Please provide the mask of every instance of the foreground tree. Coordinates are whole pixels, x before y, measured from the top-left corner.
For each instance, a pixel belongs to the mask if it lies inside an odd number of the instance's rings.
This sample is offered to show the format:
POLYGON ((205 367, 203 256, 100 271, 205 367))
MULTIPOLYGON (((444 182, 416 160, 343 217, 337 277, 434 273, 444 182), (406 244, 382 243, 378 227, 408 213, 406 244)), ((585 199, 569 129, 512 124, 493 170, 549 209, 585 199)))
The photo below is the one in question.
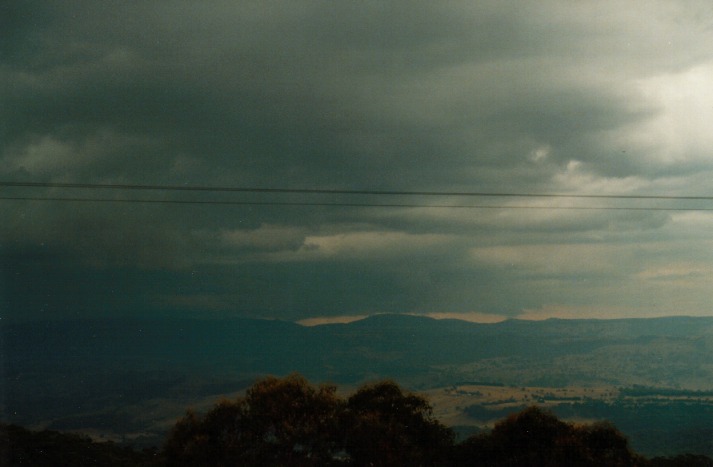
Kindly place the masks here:
POLYGON ((203 416, 189 412, 176 423, 159 456, 155 450, 136 451, 109 443, 97 443, 86 437, 49 431, 33 432, 11 425, 0 424, 0 467, 20 465, 35 466, 93 465, 114 466, 197 466, 453 466, 584 467, 713 466, 713 460, 705 456, 688 454, 675 457, 646 460, 632 452, 625 437, 610 423, 604 422, 587 425, 576 425, 559 420, 549 412, 533 407, 512 415, 495 425, 490 432, 474 436, 455 445, 453 432, 434 419, 431 406, 424 398, 404 391, 393 382, 383 382, 363 387, 346 400, 338 398, 334 386, 326 385, 314 387, 298 374, 283 378, 266 378, 253 385, 244 396, 233 401, 223 400, 203 416))
POLYGON ((422 397, 403 390, 394 382, 386 381, 362 387, 346 400, 339 398, 331 385, 312 386, 301 376, 295 374, 284 378, 266 378, 255 383, 244 396, 233 401, 222 401, 202 417, 190 412, 175 425, 162 451, 162 459, 170 466, 358 466, 394 466, 591 467, 598 466, 617 467, 693 465, 708 466, 712 461, 704 456, 683 456, 645 460, 630 449, 627 439, 612 425, 606 422, 578 425, 562 421, 548 411, 533 406, 496 423, 490 432, 474 436, 458 444, 454 444, 454 432, 434 419, 431 405, 422 397))
POLYGON ((643 460, 630 450, 627 439, 610 423, 597 423, 590 425, 575 425, 563 422, 549 412, 534 406, 523 411, 509 416, 504 420, 496 424, 490 433, 474 436, 463 442, 457 447, 454 461, 455 465, 468 465, 469 461, 476 465, 504 467, 508 466, 533 467, 594 467, 598 466, 619 467, 632 467, 643 464, 643 460))
POLYGON ((177 466, 288 465, 308 466, 313 465, 329 465, 342 444, 338 422, 342 402, 336 396, 336 387, 325 385, 314 388, 302 377, 295 374, 282 379, 270 377, 260 381, 248 390, 245 397, 234 401, 222 401, 202 418, 190 412, 177 423, 164 446, 164 455, 168 464, 177 466))
POLYGON ((341 412, 343 403, 336 395, 336 387, 332 385, 321 385, 317 388, 312 387, 304 378, 298 375, 292 375, 283 379, 267 378, 257 383, 247 391, 245 399, 247 418, 246 431, 252 446, 248 460, 256 462, 260 465, 328 465, 341 447, 341 433, 338 416, 341 412))
POLYGON ((346 401, 337 397, 335 386, 323 385, 315 388, 298 374, 281 379, 271 377, 259 381, 247 391, 245 397, 232 401, 222 401, 203 417, 189 412, 176 424, 164 446, 163 456, 169 466, 226 466, 230 465, 283 466, 374 465, 395 466, 444 465, 454 440, 453 432, 433 419, 431 407, 423 397, 403 392, 394 382, 385 382, 363 387, 346 401))
POLYGON ((7 425, 0 422, 0 467, 13 467, 17 466, 36 467, 63 467, 86 466, 127 467, 149 467, 159 465, 155 451, 149 450, 138 452, 126 447, 119 446, 111 442, 95 442, 85 436, 48 430, 38 431, 31 431, 15 425, 7 425))
POLYGON ((348 399, 345 420, 347 425, 345 449, 356 465, 385 466, 407 465, 412 466, 425 466, 446 465, 449 453, 454 441, 454 433, 449 429, 433 418, 431 406, 423 397, 403 392, 399 386, 393 382, 387 381, 363 387, 348 399))

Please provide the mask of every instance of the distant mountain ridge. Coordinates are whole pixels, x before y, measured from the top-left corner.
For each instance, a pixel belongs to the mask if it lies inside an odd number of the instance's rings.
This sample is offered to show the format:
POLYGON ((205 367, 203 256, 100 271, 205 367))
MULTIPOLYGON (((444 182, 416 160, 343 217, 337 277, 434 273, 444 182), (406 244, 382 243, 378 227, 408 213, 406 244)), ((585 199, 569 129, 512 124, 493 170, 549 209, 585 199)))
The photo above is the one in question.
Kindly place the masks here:
POLYGON ((0 324, 3 360, 10 375, 28 368, 44 368, 58 365, 124 364, 136 368, 228 368, 232 371, 255 374, 300 371, 311 377, 333 377, 337 382, 354 381, 370 376, 399 377, 413 371, 433 370, 434 366, 455 365, 497 358, 521 358, 537 362, 565 357, 601 355, 615 348, 624 353, 637 349, 640 358, 644 349, 660 357, 665 348, 678 346, 678 358, 692 350, 690 364, 713 361, 713 317, 679 317, 605 320, 569 320, 555 319, 540 321, 507 320, 499 323, 483 324, 450 319, 440 320, 419 316, 392 314, 380 314, 347 324, 329 324, 307 327, 286 321, 251 319, 212 320, 190 319, 162 320, 133 320, 55 321, 0 324), (394 361, 404 366, 397 374, 392 374, 394 361))
POLYGON ((483 381, 504 386, 596 386, 680 388, 694 390, 713 390, 713 318, 682 317, 610 320, 563 320, 529 321, 511 320, 489 324, 406 315, 376 315, 356 322, 305 327, 292 322, 252 319, 204 320, 200 319, 148 320, 135 319, 16 322, 0 321, 0 419, 36 428, 95 430, 101 433, 149 433, 155 444, 171 421, 188 406, 247 388, 260 375, 300 372, 312 381, 328 381, 353 386, 369 380, 392 379, 414 390, 453 386, 462 381, 483 381))

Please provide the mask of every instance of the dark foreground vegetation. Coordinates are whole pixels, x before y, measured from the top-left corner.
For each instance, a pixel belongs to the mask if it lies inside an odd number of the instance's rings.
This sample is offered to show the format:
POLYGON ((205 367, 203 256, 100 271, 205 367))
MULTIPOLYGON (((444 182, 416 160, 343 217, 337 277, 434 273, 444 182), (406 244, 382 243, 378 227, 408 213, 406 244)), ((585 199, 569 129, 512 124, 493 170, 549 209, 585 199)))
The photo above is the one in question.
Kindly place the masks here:
POLYGON ((39 432, 31 431, 15 425, 8 425, 0 424, 0 466, 4 467, 17 466, 47 467, 104 466, 119 467, 142 466, 157 466, 162 464, 157 462, 158 457, 155 450, 136 451, 128 447, 119 446, 111 442, 94 442, 88 437, 81 435, 47 430, 39 432))
POLYGON ((79 465, 126 466, 337 466, 626 466, 713 466, 713 461, 705 456, 682 455, 674 458, 647 459, 631 450, 627 440, 612 424, 605 422, 578 425, 564 422, 551 413, 536 407, 529 407, 498 422, 491 431, 456 442, 454 432, 433 418, 431 405, 422 397, 405 391, 391 381, 364 386, 346 399, 339 397, 333 385, 312 386, 301 376, 294 374, 284 378, 269 377, 257 382, 240 399, 220 401, 204 416, 189 412, 175 424, 161 450, 147 449, 140 452, 110 443, 96 443, 83 436, 50 431, 32 432, 13 425, 0 426, 0 466, 72 466, 79 465))

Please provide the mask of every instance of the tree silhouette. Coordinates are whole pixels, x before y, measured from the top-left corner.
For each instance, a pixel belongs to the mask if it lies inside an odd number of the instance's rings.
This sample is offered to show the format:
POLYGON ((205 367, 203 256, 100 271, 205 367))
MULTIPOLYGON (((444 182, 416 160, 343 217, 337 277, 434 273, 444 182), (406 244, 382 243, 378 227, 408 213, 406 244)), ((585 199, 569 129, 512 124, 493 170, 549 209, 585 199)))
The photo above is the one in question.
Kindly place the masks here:
POLYGON ((423 465, 445 465, 449 450, 453 444, 454 433, 434 419, 431 406, 423 397, 403 392, 395 382, 387 381, 363 387, 348 399, 346 421, 348 425, 346 444, 346 450, 357 465, 387 466, 402 465, 418 466, 423 465))
POLYGON ((248 390, 244 401, 246 408, 247 431, 251 445, 248 460, 264 465, 322 465, 330 463, 340 447, 341 437, 338 417, 343 403, 336 395, 336 387, 332 385, 321 385, 317 388, 312 387, 302 376, 294 374, 282 379, 271 377, 258 382, 248 390))
POLYGON ((14 425, 7 425, 0 422, 0 467, 26 466, 31 467, 62 467, 87 466, 91 465, 113 467, 146 467, 159 465, 154 451, 146 450, 139 452, 135 451, 128 447, 119 446, 111 442, 95 442, 86 436, 70 433, 63 433, 49 430, 33 431, 14 425))
POLYGON ((475 462, 476 465, 506 467, 510 466, 527 467, 593 467, 597 466, 626 467, 639 465, 642 460, 629 449, 628 440, 609 423, 600 423, 578 426, 561 421, 551 413, 536 407, 530 407, 497 423, 491 432, 471 437, 456 448, 455 465, 467 465, 467 461, 475 462))
POLYGON ((176 423, 163 448, 163 460, 170 466, 343 466, 415 466, 580 467, 630 467, 656 465, 710 465, 711 460, 703 456, 681 456, 669 459, 659 458, 649 461, 632 452, 626 438, 609 422, 580 425, 564 422, 548 411, 532 406, 495 424, 490 432, 473 436, 458 444, 454 443, 454 432, 434 419, 432 408, 425 398, 402 390, 395 382, 387 381, 363 386, 346 400, 339 398, 333 385, 312 386, 301 376, 294 374, 283 378, 268 377, 257 382, 241 397, 233 401, 223 400, 203 416, 189 412, 176 423))
POLYGON ((164 446, 164 454, 169 465, 181 466, 276 465, 329 465, 342 444, 338 416, 343 402, 336 397, 335 386, 324 385, 314 388, 301 376, 294 374, 281 379, 269 377, 258 382, 249 389, 244 397, 233 401, 222 401, 201 418, 190 412, 177 423, 164 446))
POLYGON ((573 426, 574 436, 581 451, 584 455, 583 459, 579 465, 605 465, 615 467, 625 467, 640 464, 643 460, 632 452, 629 446, 627 438, 609 422, 597 422, 592 425, 573 426))
POLYGON ((431 407, 424 398, 402 391, 394 382, 385 382, 363 387, 346 401, 337 397, 335 387, 330 385, 312 386, 301 376, 294 374, 282 379, 271 377, 258 381, 247 391, 245 396, 234 401, 222 401, 201 418, 190 411, 175 425, 164 446, 163 453, 167 463, 174 466, 281 465, 299 466, 352 465, 444 465, 454 438, 452 431, 433 419, 431 407))
POLYGON ((110 442, 100 443, 83 436, 50 431, 32 432, 17 426, 0 424, 0 467, 17 465, 42 466, 102 465, 107 466, 217 466, 453 466, 584 467, 713 466, 713 460, 705 456, 688 454, 647 460, 632 452, 625 437, 609 422, 580 425, 563 422, 549 412, 535 407, 528 408, 497 423, 490 432, 473 436, 455 445, 453 432, 434 419, 431 406, 423 397, 403 391, 397 384, 388 381, 364 386, 346 400, 339 398, 333 385, 311 386, 304 378, 295 374, 282 379, 270 377, 257 382, 240 399, 221 401, 202 417, 190 411, 175 424, 160 454, 154 450, 134 451, 130 448, 117 446, 110 442))

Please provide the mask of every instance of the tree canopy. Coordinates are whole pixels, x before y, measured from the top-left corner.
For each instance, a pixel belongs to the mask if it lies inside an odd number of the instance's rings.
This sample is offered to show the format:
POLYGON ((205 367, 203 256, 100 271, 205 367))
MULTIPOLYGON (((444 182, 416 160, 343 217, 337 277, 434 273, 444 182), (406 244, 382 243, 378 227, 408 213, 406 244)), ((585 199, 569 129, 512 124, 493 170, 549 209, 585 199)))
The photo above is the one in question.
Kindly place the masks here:
POLYGON ((274 465, 315 466, 343 465, 364 466, 540 466, 545 467, 568 466, 578 467, 603 466, 624 467, 644 465, 644 460, 630 449, 626 438, 611 424, 574 425, 560 420, 549 412, 533 407, 512 415, 495 425, 489 433, 473 436, 456 445, 454 432, 434 418, 431 405, 421 396, 405 391, 390 380, 363 386, 345 400, 336 395, 336 388, 330 385, 312 386, 301 376, 294 374, 282 379, 271 377, 259 381, 242 397, 234 401, 222 401, 203 417, 190 412, 177 423, 164 446, 164 455, 169 465, 181 466, 274 465))
POLYGON ((94 442, 89 437, 72 433, 63 433, 51 430, 31 431, 16 425, 8 425, 0 423, 0 467, 24 466, 29 467, 53 467, 96 466, 127 467, 156 466, 158 461, 155 450, 147 450, 137 452, 127 447, 123 447, 111 442, 94 442))
POLYGON ((336 388, 330 385, 312 386, 301 376, 294 374, 282 379, 269 377, 259 381, 248 390, 245 396, 234 401, 222 400, 202 418, 190 411, 176 424, 164 447, 165 456, 169 464, 179 466, 286 465, 327 465, 332 462, 341 447, 341 439, 339 418, 343 403, 336 395, 336 388))
POLYGON ((177 466, 280 465, 314 466, 337 465, 444 465, 454 438, 453 432, 434 419, 431 407, 424 398, 404 391, 395 383, 386 381, 362 387, 346 401, 338 397, 334 385, 311 386, 302 376, 294 374, 282 379, 269 377, 259 381, 246 392, 245 396, 233 401, 223 400, 202 417, 190 412, 177 422, 164 447, 164 454, 168 464, 177 466))
POLYGON ((363 387, 348 399, 346 417, 347 423, 345 449, 356 465, 386 466, 401 465, 445 465, 449 449, 454 442, 454 433, 449 429, 433 418, 431 406, 423 397, 405 392, 394 382, 388 381, 363 387))
POLYGON ((456 447, 455 465, 468 465, 469 460, 477 465, 505 467, 528 466, 553 467, 565 466, 576 467, 632 467, 644 464, 644 460, 630 449, 626 438, 611 424, 604 422, 581 425, 577 425, 561 421, 551 413, 536 407, 530 407, 497 423, 489 433, 473 436, 456 447))
POLYGON ((314 386, 297 373, 283 378, 269 377, 257 381, 241 398, 222 400, 203 415, 189 411, 175 424, 160 452, 148 450, 138 452, 109 443, 96 443, 85 437, 48 431, 32 432, 16 426, 0 425, 0 467, 20 465, 34 466, 73 465, 201 467, 244 466, 429 466, 458 467, 462 466, 509 467, 594 467, 713 466, 713 460, 703 456, 684 454, 671 458, 645 459, 632 451, 626 438, 611 423, 575 424, 563 421, 544 409, 531 407, 508 416, 490 430, 456 443, 454 432, 434 418, 432 407, 424 397, 404 390, 390 380, 362 386, 346 399, 339 396, 335 386, 326 384, 314 386))

